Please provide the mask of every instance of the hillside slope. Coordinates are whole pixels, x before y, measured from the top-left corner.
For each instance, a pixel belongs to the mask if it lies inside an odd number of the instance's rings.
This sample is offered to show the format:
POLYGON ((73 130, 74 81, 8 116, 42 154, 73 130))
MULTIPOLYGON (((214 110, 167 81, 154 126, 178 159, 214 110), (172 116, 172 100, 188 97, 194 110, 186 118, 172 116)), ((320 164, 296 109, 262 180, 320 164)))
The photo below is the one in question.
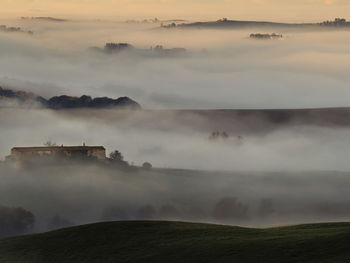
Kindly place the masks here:
POLYGON ((173 222, 115 222, 101 223, 64 229, 48 233, 7 239, 0 241, 0 262, 48 262, 52 263, 57 262, 149 262, 349 262, 350 258, 349 242, 350 238, 350 223, 304 225, 287 227, 264 229, 252 229, 226 226, 173 222))

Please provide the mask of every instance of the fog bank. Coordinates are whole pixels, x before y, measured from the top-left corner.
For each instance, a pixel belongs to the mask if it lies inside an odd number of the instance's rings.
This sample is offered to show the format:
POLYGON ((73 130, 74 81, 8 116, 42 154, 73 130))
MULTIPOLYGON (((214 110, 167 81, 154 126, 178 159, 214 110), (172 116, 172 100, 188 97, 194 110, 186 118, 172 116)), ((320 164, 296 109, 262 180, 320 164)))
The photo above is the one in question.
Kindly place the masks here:
POLYGON ((15 146, 39 146, 49 140, 66 145, 104 145, 109 153, 116 149, 123 153, 127 161, 140 165, 145 161, 149 161, 156 167, 195 169, 206 170, 240 170, 271 171, 328 170, 349 171, 350 167, 347 159, 349 130, 348 126, 336 126, 331 123, 327 126, 312 125, 293 123, 270 123, 258 116, 246 120, 235 117, 225 117, 221 115, 208 112, 209 116, 203 116, 189 112, 136 111, 135 112, 107 110, 56 111, 35 109, 1 109, 0 114, 0 133, 6 140, 0 140, 1 157, 3 158, 10 153, 10 149, 15 146), (220 136, 212 138, 212 132, 227 133, 227 138, 220 136))
POLYGON ((248 226, 264 226, 313 222, 350 220, 350 198, 347 188, 350 178, 348 173, 326 172, 308 172, 292 173, 288 172, 264 173, 260 172, 238 173, 202 172, 179 170, 157 170, 146 171, 141 169, 125 172, 114 169, 88 165, 78 165, 54 166, 13 171, 2 167, 1 172, 0 198, 3 205, 24 207, 35 215, 35 231, 45 231, 51 228, 102 221, 119 220, 176 220, 219 223, 248 226))
POLYGON ((56 23, 43 23, 39 21, 23 20, 9 20, 2 23, 34 31, 34 36, 18 34, 0 33, 0 68, 0 85, 13 88, 36 92, 45 96, 53 96, 62 94, 118 97, 127 95, 139 102, 148 109, 161 108, 165 109, 184 108, 188 109, 227 108, 288 108, 349 106, 346 98, 350 95, 347 86, 349 79, 347 72, 350 51, 349 46, 350 39, 346 31, 336 30, 315 32, 281 29, 283 40, 261 41, 249 39, 249 34, 254 33, 272 33, 268 29, 264 32, 260 29, 242 30, 212 30, 160 29, 158 24, 131 24, 109 21, 72 21, 56 23), (182 47, 188 49, 187 56, 171 58, 145 57, 127 53, 109 55, 88 51, 89 47, 103 47, 106 42, 127 42, 141 49, 148 49, 152 46, 161 45, 167 48, 182 47))

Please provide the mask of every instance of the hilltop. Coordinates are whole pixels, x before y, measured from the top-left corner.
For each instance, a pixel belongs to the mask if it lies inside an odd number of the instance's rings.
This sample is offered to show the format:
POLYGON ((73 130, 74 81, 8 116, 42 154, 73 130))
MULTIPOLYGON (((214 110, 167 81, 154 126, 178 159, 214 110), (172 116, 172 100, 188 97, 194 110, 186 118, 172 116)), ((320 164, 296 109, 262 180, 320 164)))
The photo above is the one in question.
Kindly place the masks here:
POLYGON ((260 229, 204 224, 153 221, 125 221, 100 223, 69 228, 47 233, 0 240, 0 262, 21 262, 32 263, 49 262, 53 263, 78 262, 173 262, 327 262, 347 262, 350 258, 348 243, 350 239, 350 223, 316 224, 260 229))

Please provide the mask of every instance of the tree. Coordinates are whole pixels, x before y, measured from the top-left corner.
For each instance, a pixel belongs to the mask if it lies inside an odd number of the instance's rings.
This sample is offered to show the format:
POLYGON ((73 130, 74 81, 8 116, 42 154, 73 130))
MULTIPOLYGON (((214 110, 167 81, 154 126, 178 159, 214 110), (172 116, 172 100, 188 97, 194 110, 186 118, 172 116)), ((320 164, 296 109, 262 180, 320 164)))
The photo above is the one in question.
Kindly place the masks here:
POLYGON ((146 163, 143 163, 142 167, 147 170, 153 169, 152 168, 152 164, 148 162, 144 162, 146 163))
POLYGON ((236 198, 232 197, 227 197, 220 199, 216 204, 213 213, 214 218, 222 220, 239 219, 246 219, 248 216, 248 206, 238 201, 236 198))
POLYGON ((19 235, 27 233, 33 228, 35 220, 34 216, 31 212, 20 207, 16 208, 4 206, 0 206, 0 237, 5 237, 19 235))
POLYGON ((226 139, 230 137, 229 136, 225 131, 221 133, 222 138, 226 139))
POLYGON ((43 143, 45 144, 42 145, 49 147, 57 146, 58 145, 54 142, 50 140, 47 141, 43 143))
POLYGON ((126 168, 130 165, 129 164, 128 162, 124 160, 124 157, 120 151, 116 150, 109 154, 109 161, 113 164, 119 166, 121 169, 122 167, 126 168))
POLYGON ((210 140, 224 139, 228 139, 229 137, 228 133, 225 131, 221 132, 217 131, 214 131, 214 133, 213 131, 209 137, 210 140))
POLYGON ((109 156, 112 161, 117 162, 124 162, 124 158, 122 154, 118 150, 114 150, 116 151, 111 152, 109 156))

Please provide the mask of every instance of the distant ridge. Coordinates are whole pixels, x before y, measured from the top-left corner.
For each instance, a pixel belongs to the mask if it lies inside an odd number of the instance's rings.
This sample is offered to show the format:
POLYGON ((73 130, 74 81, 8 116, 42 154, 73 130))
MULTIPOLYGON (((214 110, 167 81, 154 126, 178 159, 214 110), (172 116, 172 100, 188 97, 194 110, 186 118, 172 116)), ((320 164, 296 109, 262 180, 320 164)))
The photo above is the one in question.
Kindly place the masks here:
POLYGON ((21 17, 22 20, 42 20, 54 22, 66 22, 69 20, 65 19, 58 18, 52 17, 21 17))
POLYGON ((116 99, 105 97, 101 97, 93 98, 89 96, 84 95, 80 97, 68 96, 66 95, 56 96, 49 99, 45 99, 44 97, 38 96, 33 93, 22 91, 15 91, 8 89, 4 89, 0 87, 0 106, 7 107, 41 107, 53 109, 59 109, 82 108, 113 108, 136 109, 141 109, 141 106, 135 101, 127 97, 120 97, 116 99))
POLYGON ((346 19, 342 18, 336 18, 332 21, 326 21, 318 23, 285 23, 281 22, 259 21, 250 21, 230 20, 225 18, 215 21, 199 22, 189 23, 185 23, 177 24, 173 23, 166 25, 162 25, 163 28, 171 28, 175 27, 184 28, 273 28, 333 28, 350 28, 350 22, 346 21, 346 19))

